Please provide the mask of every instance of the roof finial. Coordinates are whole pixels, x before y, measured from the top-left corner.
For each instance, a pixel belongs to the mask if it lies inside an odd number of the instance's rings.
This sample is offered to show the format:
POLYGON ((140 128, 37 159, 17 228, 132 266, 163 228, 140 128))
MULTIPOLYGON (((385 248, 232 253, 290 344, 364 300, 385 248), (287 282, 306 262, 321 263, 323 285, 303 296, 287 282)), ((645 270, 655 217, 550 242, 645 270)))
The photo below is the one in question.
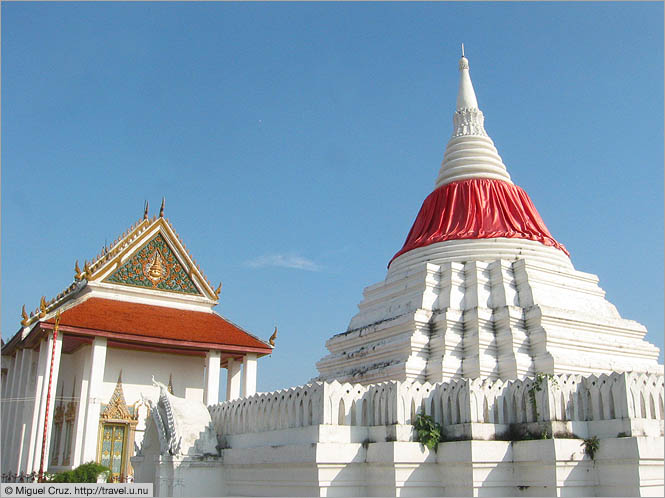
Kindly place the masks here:
POLYGON ((165 201, 165 197, 163 197, 160 209, 159 216, 160 218, 164 216, 165 201))
POLYGON ((148 200, 145 200, 144 207, 144 213, 143 218, 144 220, 148 219, 148 213, 149 205, 148 200))
POLYGON ((457 100, 457 110, 466 109, 478 109, 478 104, 470 77, 468 60, 464 54, 464 47, 462 43, 462 56, 459 61, 459 69, 460 73, 459 90, 457 100))
POLYGON ((25 326, 26 325, 28 324, 29 318, 26 312, 25 307, 25 303, 22 308, 22 312, 21 313, 22 319, 21 324, 25 326))
POLYGON ((78 260, 76 260, 75 265, 75 273, 74 278, 77 282, 78 281, 82 279, 82 277, 81 271, 78 264, 78 260))

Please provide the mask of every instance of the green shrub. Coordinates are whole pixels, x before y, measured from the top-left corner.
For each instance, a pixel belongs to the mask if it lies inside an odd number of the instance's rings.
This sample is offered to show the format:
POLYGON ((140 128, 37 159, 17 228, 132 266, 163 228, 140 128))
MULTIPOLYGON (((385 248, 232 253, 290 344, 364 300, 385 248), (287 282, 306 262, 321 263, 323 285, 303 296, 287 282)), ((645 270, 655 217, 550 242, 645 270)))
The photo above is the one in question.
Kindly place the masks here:
POLYGON ((416 419, 413 425, 417 433, 417 440, 428 448, 431 449, 436 449, 437 445, 442 439, 442 429, 441 425, 435 422, 431 416, 430 416, 421 413, 416 416, 416 419))
POLYGON ((50 482, 63 483, 96 483, 98 475, 104 472, 108 472, 110 476, 110 469, 95 462, 88 462, 72 470, 54 474, 50 482))
POLYGON ((581 444, 584 448, 585 454, 589 456, 593 460, 595 459, 595 455, 599 448, 599 438, 596 436, 594 436, 583 440, 581 444))

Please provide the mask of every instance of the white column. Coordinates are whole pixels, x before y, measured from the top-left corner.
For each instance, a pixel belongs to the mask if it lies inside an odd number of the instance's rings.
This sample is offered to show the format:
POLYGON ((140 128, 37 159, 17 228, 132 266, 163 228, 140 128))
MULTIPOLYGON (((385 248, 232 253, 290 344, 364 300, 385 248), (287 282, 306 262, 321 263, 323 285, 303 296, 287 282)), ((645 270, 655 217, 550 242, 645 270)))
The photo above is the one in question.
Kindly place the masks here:
POLYGON ((44 466, 44 470, 45 472, 48 468, 50 460, 49 456, 54 414, 59 372, 59 368, 61 360, 61 355, 63 339, 62 334, 59 334, 56 341, 53 362, 53 367, 51 383, 51 390, 48 408, 48 421, 46 438, 44 466))
POLYGON ((24 354, 22 367, 23 371, 22 378, 22 388, 18 394, 26 401, 22 401, 19 413, 19 422, 18 453, 16 456, 16 472, 25 471, 28 449, 28 444, 32 418, 32 406, 28 399, 35 392, 32 392, 32 365, 35 355, 33 349, 24 349, 24 354))
POLYGON ((106 357, 107 342, 106 338, 96 337, 93 342, 91 350, 90 370, 87 399, 85 400, 87 405, 86 412, 84 433, 83 437, 84 441, 82 453, 82 461, 87 462, 96 460, 100 408, 106 357))
POLYGON ((227 392, 226 399, 231 400, 240 397, 241 377, 241 368, 242 364, 230 357, 227 364, 227 392))
POLYGON ((27 383, 28 367, 31 357, 30 350, 22 349, 17 355, 17 358, 20 353, 20 362, 17 361, 18 373, 18 382, 13 397, 21 399, 20 401, 17 400, 12 408, 10 417, 6 422, 10 422, 13 429, 10 440, 10 463, 5 467, 14 472, 19 472, 20 462, 20 453, 22 449, 22 436, 25 423, 23 414, 23 410, 25 403, 23 400, 25 392, 25 384, 27 383))
POLYGON ((82 454, 84 443, 86 412, 87 408, 88 390, 91 370, 92 354, 92 346, 86 346, 91 350, 83 357, 82 376, 78 389, 78 402, 76 419, 72 437, 72 455, 70 459, 70 465, 76 467, 86 462, 82 461, 82 454))
MULTIPOLYGON (((9 372, 7 369, 7 373, 1 375, 2 382, 0 394, 3 401, 0 407, 0 412, 1 420, 6 420, 6 416, 8 401, 7 403, 8 393, 8 382, 9 372)), ((1 447, 5 445, 6 424, 2 424, 0 427, 0 441, 1 447)), ((5 460, 5 452, 0 453, 0 469, 4 470, 6 468, 4 464, 5 460)), ((6 368, 7 363, 11 363, 11 358, 7 358, 3 356, 2 359, 2 365, 6 368)))
MULTIPOLYGON (((10 448, 13 435, 13 431, 10 427, 14 428, 15 422, 12 414, 16 405, 15 396, 15 390, 19 373, 17 370, 20 360, 20 351, 15 351, 9 362, 7 373, 7 391, 3 391, 4 404, 2 402, 2 415, 3 419, 2 428, 2 446, 5 448, 10 448)), ((7 470, 9 459, 9 451, 3 451, 1 462, 3 471, 7 470)))
POLYGON ((206 372, 204 398, 204 403, 208 406, 218 403, 219 393, 220 365, 221 353, 222 352, 210 350, 206 356, 206 372))
POLYGON ((50 364, 53 346, 52 336, 50 333, 46 340, 42 341, 40 345, 40 353, 43 348, 45 350, 44 363, 39 365, 39 374, 41 377, 41 391, 39 397, 39 404, 36 404, 37 412, 37 418, 34 429, 35 437, 32 458, 32 471, 39 471, 43 437, 43 431, 46 406, 46 399, 47 395, 50 364))
POLYGON ((243 359, 243 391, 242 395, 245 397, 250 396, 256 393, 257 369, 257 355, 253 353, 247 353, 243 359))
MULTIPOLYGON (((1 389, 0 394, 2 400, 6 400, 8 396, 7 392, 8 388, 8 379, 9 373, 8 370, 5 374, 0 374, 1 380, 1 389)), ((6 413, 6 408, 7 402, 2 402, 0 408, 0 415, 4 420, 6 413)), ((4 425, 0 428, 0 442, 4 441, 5 428, 4 425)), ((6 366, 7 360, 12 361, 8 358, 2 357, 1 365, 6 366)), ((0 456, 0 461, 2 460, 2 456, 0 456)))
POLYGON ((39 349, 38 363, 35 373, 35 378, 34 389, 32 392, 34 399, 29 406, 32 413, 32 418, 30 421, 30 428, 29 435, 26 439, 28 443, 27 448, 25 466, 25 472, 30 474, 34 469, 34 458, 38 428, 38 424, 40 409, 43 383, 44 381, 44 366, 50 353, 48 351, 48 341, 41 341, 39 349))
MULTIPOLYGON (((55 349, 53 348, 54 344, 53 333, 50 332, 47 340, 43 342, 41 347, 47 347, 46 362, 42 370, 43 376, 41 398, 36 434, 33 463, 33 470, 39 471, 40 467, 44 434, 44 430, 47 401, 49 404, 49 420, 46 438, 46 450, 48 450, 50 427, 52 425, 53 413, 53 409, 56 393, 55 386, 57 386, 57 377, 59 366, 62 343, 62 337, 60 334, 55 342, 55 349), (53 365, 52 384, 50 398, 47 400, 48 394, 51 360, 53 356, 53 365)), ((48 464, 48 452, 46 451, 44 458, 44 471, 46 471, 48 464)))

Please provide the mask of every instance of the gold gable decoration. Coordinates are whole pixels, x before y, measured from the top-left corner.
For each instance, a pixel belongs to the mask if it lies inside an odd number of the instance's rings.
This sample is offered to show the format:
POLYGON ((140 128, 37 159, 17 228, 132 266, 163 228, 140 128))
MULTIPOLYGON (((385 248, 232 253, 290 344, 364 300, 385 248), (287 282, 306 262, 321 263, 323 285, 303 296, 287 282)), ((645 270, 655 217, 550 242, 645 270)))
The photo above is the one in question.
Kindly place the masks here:
MULTIPOLYGON (((167 218, 163 217, 163 210, 159 210, 161 215, 148 218, 147 210, 141 219, 132 225, 109 245, 104 245, 101 251, 90 261, 85 260, 81 266, 78 259, 74 266, 73 282, 55 297, 48 301, 44 295, 40 300, 39 305, 33 311, 21 310, 21 326, 30 326, 36 321, 43 319, 67 301, 73 299, 86 285, 88 281, 98 280, 101 276, 106 281, 136 256, 134 249, 138 244, 144 243, 147 237, 155 238, 154 228, 158 228, 159 235, 169 242, 168 251, 177 256, 174 260, 180 265, 182 273, 175 271, 179 276, 186 275, 184 288, 180 288, 177 281, 169 281, 165 277, 174 275, 169 267, 170 258, 161 250, 157 255, 155 251, 149 253, 150 258, 144 281, 135 286, 205 297, 213 304, 219 301, 221 290, 221 284, 215 289, 167 218), (128 260, 124 259, 129 255, 128 260)), ((133 286, 130 281, 116 283, 133 286)))
POLYGON ((151 238, 124 263, 103 280, 104 282, 193 295, 202 295, 201 291, 196 286, 190 275, 177 259, 174 252, 166 241, 163 235, 159 232, 151 238))
POLYGON ((122 386, 122 371, 121 371, 114 391, 108 403, 100 414, 100 420, 102 423, 107 422, 130 423, 129 424, 134 425, 138 423, 138 414, 137 410, 132 413, 126 403, 122 386))

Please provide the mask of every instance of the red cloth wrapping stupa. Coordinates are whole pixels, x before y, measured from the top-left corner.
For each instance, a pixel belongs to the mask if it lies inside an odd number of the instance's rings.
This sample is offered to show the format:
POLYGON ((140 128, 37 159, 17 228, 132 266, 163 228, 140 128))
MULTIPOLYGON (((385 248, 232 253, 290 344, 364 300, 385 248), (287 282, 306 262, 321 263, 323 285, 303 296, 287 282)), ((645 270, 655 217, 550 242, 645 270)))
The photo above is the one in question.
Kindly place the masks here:
POLYGON ((403 254, 414 249, 443 241, 463 239, 480 239, 501 237, 526 239, 539 242, 545 245, 554 247, 569 255, 565 247, 553 238, 526 192, 516 185, 504 181, 485 178, 473 178, 445 184, 433 191, 425 200, 401 250, 395 254, 391 261, 403 254))

